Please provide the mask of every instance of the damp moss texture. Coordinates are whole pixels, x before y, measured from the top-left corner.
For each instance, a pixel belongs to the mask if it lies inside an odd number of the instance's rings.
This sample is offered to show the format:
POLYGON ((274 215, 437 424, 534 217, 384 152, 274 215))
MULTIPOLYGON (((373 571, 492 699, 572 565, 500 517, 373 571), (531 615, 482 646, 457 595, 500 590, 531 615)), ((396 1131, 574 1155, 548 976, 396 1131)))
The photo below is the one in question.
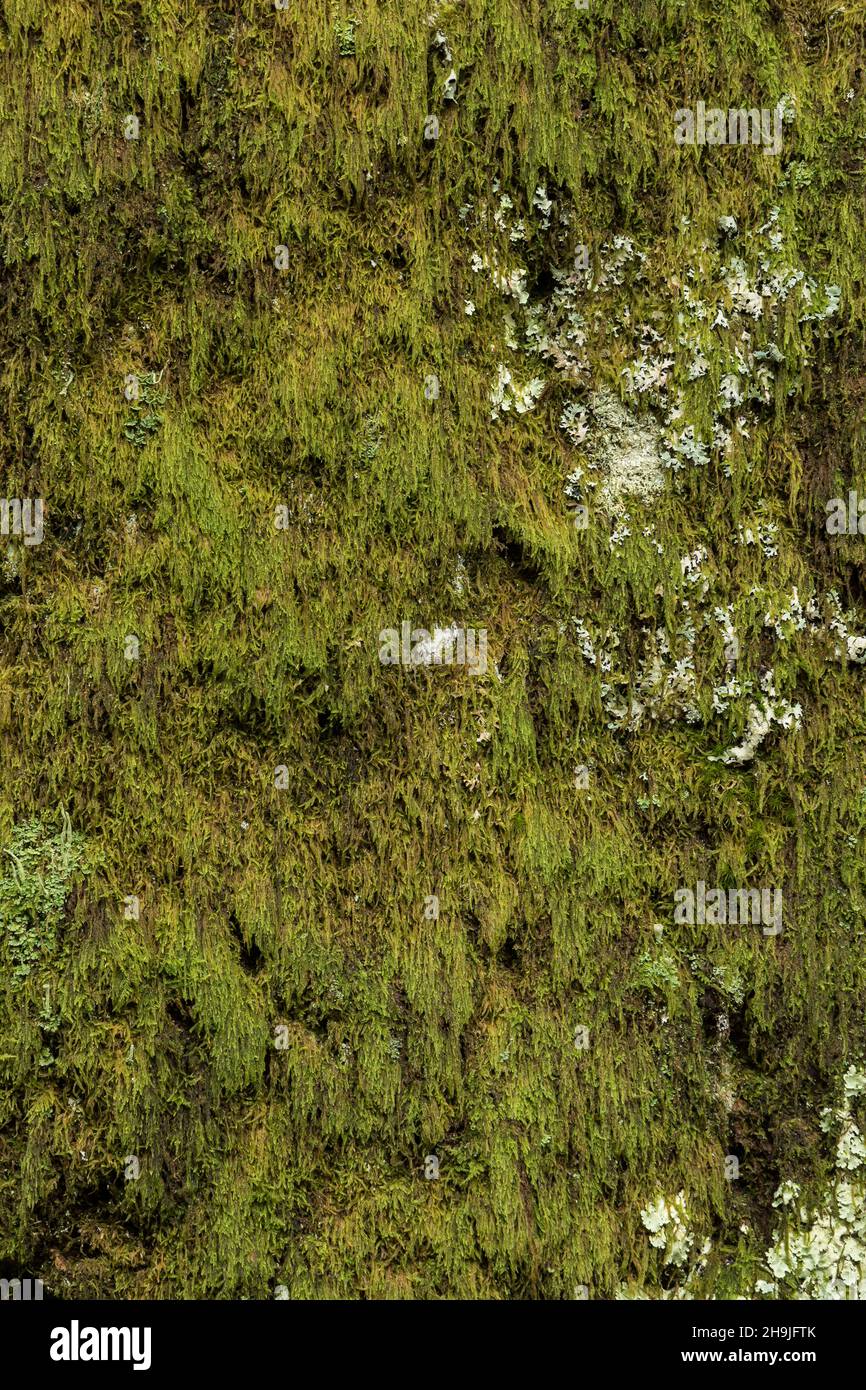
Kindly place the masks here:
MULTIPOLYGON (((863 3, 551 0, 237 2, 4 0, 0 8, 0 438, 5 515, 0 586, 0 1274, 40 1276, 59 1298, 494 1299, 785 1297, 811 1286, 768 1249, 809 1219, 785 1194, 857 1213, 866 999, 866 600, 856 498, 866 491, 866 8, 863 3), (486 632, 487 668, 380 661, 380 632, 406 624, 486 632), (761 920, 688 921, 675 904, 698 886, 782 893, 782 931, 761 920), (781 142, 678 144, 677 110, 763 111, 781 142), (853 535, 828 531, 827 503, 853 494, 853 535), (844 1163, 834 1145, 833 1113, 846 1128, 844 1163)), ((828 1297, 866 1286, 854 1237, 828 1297)))

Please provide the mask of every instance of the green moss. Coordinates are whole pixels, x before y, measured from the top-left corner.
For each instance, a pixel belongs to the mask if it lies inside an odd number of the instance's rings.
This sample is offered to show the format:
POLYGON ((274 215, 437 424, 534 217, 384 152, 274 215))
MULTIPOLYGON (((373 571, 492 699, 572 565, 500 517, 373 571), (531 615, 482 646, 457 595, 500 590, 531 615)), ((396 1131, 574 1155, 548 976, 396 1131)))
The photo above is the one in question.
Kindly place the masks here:
POLYGON ((272 1297, 522 1298, 610 1297, 624 1286, 658 1297, 667 1279, 639 1213, 684 1190, 697 1249, 712 1237, 714 1254, 694 1296, 743 1287, 769 1247, 779 1175, 821 1191, 833 1168, 817 1119, 842 1069, 865 1054, 863 668, 846 641, 866 631, 857 537, 827 537, 824 503, 864 484, 864 15, 855 7, 790 0, 780 6, 488 0, 425 7, 262 3, 49 7, 13 0, 0 19, 0 233, 6 312, 0 325, 4 496, 45 498, 45 541, 32 547, 11 535, 0 587, 0 843, 19 857, 5 860, 0 1005, 0 1259, 63 1296, 272 1297), (643 326, 673 343, 669 395, 684 393, 664 489, 617 506, 601 497, 612 459, 574 427, 599 394, 664 434, 663 397, 635 392, 643 326), (792 266, 838 292, 838 308, 772 292, 754 325, 747 426, 727 457, 712 447, 713 420, 744 326, 712 328, 734 255, 754 282, 776 224, 792 266), (672 113, 697 101, 768 108, 786 93, 796 108, 778 160, 757 149, 676 147, 672 113), (673 892, 697 882, 783 886, 784 934, 675 923, 673 892), (402 624, 487 629, 488 672, 379 665, 379 630, 402 624), (637 253, 606 286, 557 302, 556 282, 585 243, 595 275, 623 237, 637 253), (770 666, 776 715, 751 762, 714 761, 743 743, 770 666), (491 420, 500 364, 532 395, 491 420), (738 634, 737 690, 728 686, 726 621, 738 634), (76 831, 64 841, 51 818, 61 804, 76 831), (797 621, 792 590, 821 615, 797 621), (725 1156, 737 1152, 741 1177, 725 1181, 725 1156), (507 297, 491 270, 519 276, 507 297), (708 364, 692 378, 694 336, 708 364))

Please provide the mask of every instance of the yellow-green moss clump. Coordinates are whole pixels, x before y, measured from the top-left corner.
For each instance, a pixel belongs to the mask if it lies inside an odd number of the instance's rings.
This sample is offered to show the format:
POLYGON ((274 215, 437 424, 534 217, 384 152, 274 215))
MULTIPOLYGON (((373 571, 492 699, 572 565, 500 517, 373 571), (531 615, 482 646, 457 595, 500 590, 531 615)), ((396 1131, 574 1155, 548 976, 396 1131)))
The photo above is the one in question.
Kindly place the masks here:
MULTIPOLYGON (((31 1273, 59 1297, 530 1298, 787 1295, 852 1288, 854 1263, 821 1284, 810 1256, 834 1210, 862 1235, 857 1175, 839 1191, 837 1137, 820 1118, 866 1053, 864 594, 857 500, 864 478, 866 14, 822 0, 776 5, 473 0, 439 6, 317 0, 52 5, 8 0, 0 17, 3 497, 0 852, 0 1274, 31 1273), (779 115, 754 144, 698 144, 704 108, 779 115), (783 930, 729 903, 780 889, 783 930), (853 532, 828 532, 826 505, 853 492, 853 532), (486 644, 484 670, 451 657, 469 630, 486 644), (420 632, 430 664, 402 660, 403 623, 420 632), (381 632, 400 633, 399 661, 380 662, 381 632), (27 501, 45 502, 40 541, 27 501), (674 913, 686 889, 702 912, 674 913)), ((863 1120, 857 1087, 846 1092, 846 1125, 863 1120)))

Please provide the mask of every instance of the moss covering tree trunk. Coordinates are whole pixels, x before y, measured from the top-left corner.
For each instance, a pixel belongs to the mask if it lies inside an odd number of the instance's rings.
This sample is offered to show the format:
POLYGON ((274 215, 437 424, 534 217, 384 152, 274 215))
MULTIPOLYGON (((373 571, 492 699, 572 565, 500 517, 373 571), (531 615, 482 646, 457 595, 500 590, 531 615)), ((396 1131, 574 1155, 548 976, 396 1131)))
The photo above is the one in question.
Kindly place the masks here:
POLYGON ((34 1274, 61 1298, 525 1299, 866 1296, 866 1037, 864 591, 866 344, 866 12, 861 4, 468 0, 431 7, 403 0, 148 0, 125 4, 6 0, 0 6, 0 435, 4 532, 0 546, 0 1275, 34 1274), (725 112, 725 144, 677 140, 697 106, 725 112))

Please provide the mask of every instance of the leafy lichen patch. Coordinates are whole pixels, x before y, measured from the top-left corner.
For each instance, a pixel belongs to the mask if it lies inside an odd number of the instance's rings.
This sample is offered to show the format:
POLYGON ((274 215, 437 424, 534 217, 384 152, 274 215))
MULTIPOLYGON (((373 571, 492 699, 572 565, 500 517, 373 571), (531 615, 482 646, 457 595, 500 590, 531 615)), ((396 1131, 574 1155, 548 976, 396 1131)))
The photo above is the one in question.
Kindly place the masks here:
POLYGON ((587 403, 590 423, 585 448, 592 465, 600 474, 600 497, 607 510, 615 511, 623 501, 632 496, 648 504, 664 490, 666 475, 660 456, 661 431, 652 421, 634 417, 610 389, 602 389, 590 394, 587 403))

